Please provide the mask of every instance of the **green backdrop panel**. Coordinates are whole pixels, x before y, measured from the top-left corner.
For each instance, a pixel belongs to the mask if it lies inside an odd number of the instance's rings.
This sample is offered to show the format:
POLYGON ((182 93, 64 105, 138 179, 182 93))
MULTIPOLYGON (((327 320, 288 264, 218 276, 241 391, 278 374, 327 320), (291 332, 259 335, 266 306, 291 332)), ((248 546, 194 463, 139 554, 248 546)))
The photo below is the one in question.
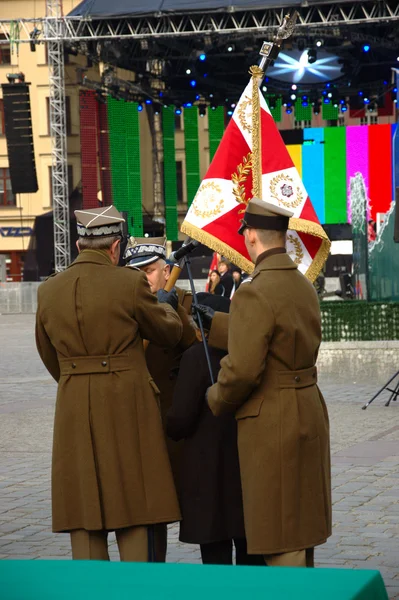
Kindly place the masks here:
POLYGON ((343 127, 328 127, 324 129, 324 152, 325 200, 325 223, 347 223, 347 201, 346 168, 346 129, 343 127))
POLYGON ((209 152, 210 162, 211 162, 221 140, 224 133, 224 106, 219 106, 214 109, 208 109, 208 123, 209 145, 209 152))
POLYGON ((185 146, 186 168, 186 184, 187 200, 188 206, 190 206, 196 194, 200 184, 200 172, 199 149, 198 118, 198 110, 196 106, 192 107, 184 108, 184 132, 185 146))

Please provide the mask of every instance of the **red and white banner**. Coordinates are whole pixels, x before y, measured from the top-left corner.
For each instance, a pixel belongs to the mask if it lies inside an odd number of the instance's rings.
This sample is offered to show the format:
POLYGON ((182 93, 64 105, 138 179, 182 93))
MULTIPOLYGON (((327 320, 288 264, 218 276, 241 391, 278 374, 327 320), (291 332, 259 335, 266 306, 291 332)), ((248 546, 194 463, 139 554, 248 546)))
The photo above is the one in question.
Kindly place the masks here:
MULTIPOLYGON (((238 231, 247 203, 252 197, 252 83, 252 78, 240 99, 215 155, 192 203, 181 228, 182 232, 206 245, 227 258, 248 273, 252 272, 254 266, 245 248, 244 237, 239 235, 238 231)), ((330 243, 326 234, 320 224, 304 186, 280 135, 263 95, 258 90, 261 116, 262 193, 263 200, 286 208, 294 212, 287 236, 287 251, 303 273, 312 281, 316 279, 328 255, 330 243)))

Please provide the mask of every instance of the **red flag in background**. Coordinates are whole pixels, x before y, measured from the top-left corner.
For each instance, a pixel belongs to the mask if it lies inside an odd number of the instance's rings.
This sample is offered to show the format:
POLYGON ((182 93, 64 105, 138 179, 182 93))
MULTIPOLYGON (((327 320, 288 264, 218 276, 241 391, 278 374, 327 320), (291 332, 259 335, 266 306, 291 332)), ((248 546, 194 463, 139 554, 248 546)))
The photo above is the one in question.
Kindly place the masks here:
POLYGON ((320 224, 309 197, 278 130, 265 100, 259 89, 259 67, 252 67, 251 72, 255 73, 243 93, 213 159, 182 225, 181 231, 218 252, 248 273, 254 268, 244 244, 244 237, 237 234, 246 205, 253 195, 264 200, 286 208, 294 212, 287 235, 287 251, 303 273, 312 281, 316 279, 329 253, 330 243, 326 234, 320 224))

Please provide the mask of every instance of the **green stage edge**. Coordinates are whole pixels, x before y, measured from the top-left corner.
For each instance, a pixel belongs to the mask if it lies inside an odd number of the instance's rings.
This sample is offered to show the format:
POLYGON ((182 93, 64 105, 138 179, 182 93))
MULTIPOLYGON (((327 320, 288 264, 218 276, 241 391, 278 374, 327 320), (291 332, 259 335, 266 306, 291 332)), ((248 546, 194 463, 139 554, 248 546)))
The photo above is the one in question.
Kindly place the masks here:
POLYGON ((138 104, 107 97, 107 107, 109 126, 109 134, 112 186, 113 197, 115 206, 122 212, 127 212, 128 216, 127 224, 129 235, 140 237, 143 236, 142 199, 140 153, 140 136, 138 104))
POLYGON ((346 160, 346 129, 343 127, 328 127, 324 129, 324 164, 325 186, 325 223, 347 223, 347 203, 346 160))
POLYGON ((208 124, 209 146, 209 162, 211 162, 215 154, 218 147, 223 136, 225 127, 224 124, 224 107, 219 106, 214 109, 208 109, 208 124))
POLYGON ((185 146, 186 168, 186 189, 188 206, 190 206, 197 192, 200 185, 200 172, 199 149, 198 118, 198 108, 195 106, 192 107, 184 108, 184 134, 185 146))
POLYGON ((178 224, 177 201, 177 184, 176 169, 175 146, 175 117, 174 106, 168 107, 163 107, 162 114, 163 140, 164 167, 163 171, 164 177, 164 194, 165 210, 166 232, 167 239, 171 241, 178 241, 178 224))

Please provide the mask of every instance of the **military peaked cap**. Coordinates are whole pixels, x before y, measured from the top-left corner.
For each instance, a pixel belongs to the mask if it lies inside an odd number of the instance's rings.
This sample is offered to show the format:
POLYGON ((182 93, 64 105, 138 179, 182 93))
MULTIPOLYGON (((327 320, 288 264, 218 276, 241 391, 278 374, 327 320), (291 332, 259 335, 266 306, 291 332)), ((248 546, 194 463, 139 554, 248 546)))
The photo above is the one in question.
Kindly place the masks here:
POLYGON ((126 266, 133 267, 139 267, 148 265, 160 259, 166 260, 166 238, 137 238, 131 237, 128 242, 128 244, 124 254, 124 258, 126 262, 126 266))
POLYGON ((77 221, 77 229, 79 237, 89 237, 94 238, 118 235, 123 235, 122 225, 125 221, 120 212, 112 205, 104 207, 82 210, 76 210, 75 214, 77 221))
POLYGON ((293 212, 274 204, 266 202, 258 198, 254 197, 248 203, 241 226, 238 232, 241 236, 245 229, 249 227, 250 228, 268 230, 287 231, 289 223, 289 218, 293 216, 293 212))

